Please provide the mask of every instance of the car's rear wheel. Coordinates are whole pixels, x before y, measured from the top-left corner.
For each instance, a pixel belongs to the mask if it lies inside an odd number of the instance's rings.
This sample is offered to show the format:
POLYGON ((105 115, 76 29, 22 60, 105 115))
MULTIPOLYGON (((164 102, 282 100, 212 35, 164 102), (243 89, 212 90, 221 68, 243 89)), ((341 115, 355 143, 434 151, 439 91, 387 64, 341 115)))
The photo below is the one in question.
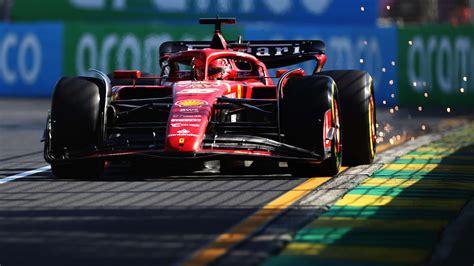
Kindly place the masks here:
POLYGON ((311 162, 289 162, 289 167, 292 175, 305 177, 312 176, 331 176, 336 174, 340 171, 342 153, 341 144, 341 130, 339 109, 338 90, 336 85, 330 77, 324 76, 304 76, 306 77, 293 78, 288 81, 284 89, 283 97, 281 101, 281 116, 282 128, 286 143, 311 151, 324 157, 324 159, 321 163, 311 162))
POLYGON ((353 166, 353 165, 368 164, 373 162, 376 154, 376 116, 375 101, 373 81, 370 75, 366 71, 350 70, 336 70, 334 71, 324 71, 317 74, 320 75, 329 76, 333 78, 338 87, 341 106, 341 119, 343 127, 342 136, 344 150, 343 159, 343 164, 353 166))
POLYGON ((91 151, 99 144, 101 136, 101 99, 99 86, 103 86, 101 81, 95 78, 81 77, 65 77, 58 82, 54 90, 51 109, 51 129, 50 152, 57 161, 53 161, 51 164, 53 174, 58 177, 63 178, 97 177, 101 175, 104 167, 104 161, 95 159, 81 160, 65 162, 61 162, 61 159, 66 158, 72 153, 84 151, 91 151))

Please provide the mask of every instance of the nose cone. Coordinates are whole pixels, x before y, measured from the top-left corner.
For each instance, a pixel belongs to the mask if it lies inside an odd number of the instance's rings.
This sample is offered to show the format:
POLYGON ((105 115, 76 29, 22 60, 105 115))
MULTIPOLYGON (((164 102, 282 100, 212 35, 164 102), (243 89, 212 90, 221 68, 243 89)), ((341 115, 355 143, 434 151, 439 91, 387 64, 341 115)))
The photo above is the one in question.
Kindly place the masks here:
POLYGON ((172 108, 168 122, 168 130, 166 139, 165 150, 172 152, 196 152, 200 150, 201 146, 208 124, 211 115, 212 105, 216 102, 216 98, 221 96, 231 89, 230 85, 224 82, 218 81, 182 81, 175 84, 174 104, 172 108))
POLYGON ((166 151, 193 152, 199 151, 204 134, 205 134, 211 109, 210 105, 204 106, 179 106, 175 105, 172 109, 172 113, 169 120, 168 129, 168 134, 166 140, 166 151))

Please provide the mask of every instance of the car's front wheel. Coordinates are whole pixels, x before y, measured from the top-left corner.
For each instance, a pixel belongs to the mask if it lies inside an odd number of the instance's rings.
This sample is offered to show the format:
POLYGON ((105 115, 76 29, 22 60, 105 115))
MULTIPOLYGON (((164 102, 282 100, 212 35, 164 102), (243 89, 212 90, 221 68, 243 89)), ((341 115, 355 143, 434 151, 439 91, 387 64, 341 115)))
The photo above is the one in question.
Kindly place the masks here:
POLYGON ((48 151, 54 159, 51 164, 53 174, 57 177, 66 178, 99 177, 102 173, 104 166, 104 161, 95 159, 79 160, 66 161, 72 154, 85 151, 93 151, 96 146, 100 143, 101 133, 102 114, 100 105, 101 105, 100 87, 102 84, 100 80, 87 77, 65 77, 58 81, 53 94, 51 110, 51 139, 46 143, 48 151))
POLYGON ((339 172, 342 159, 340 109, 337 86, 331 77, 323 76, 304 76, 306 77, 293 78, 288 81, 284 89, 284 93, 281 102, 281 119, 285 142, 291 145, 299 147, 313 152, 322 156, 324 160, 320 163, 312 162, 299 162, 297 161, 289 162, 290 172, 295 176, 332 176, 339 172))

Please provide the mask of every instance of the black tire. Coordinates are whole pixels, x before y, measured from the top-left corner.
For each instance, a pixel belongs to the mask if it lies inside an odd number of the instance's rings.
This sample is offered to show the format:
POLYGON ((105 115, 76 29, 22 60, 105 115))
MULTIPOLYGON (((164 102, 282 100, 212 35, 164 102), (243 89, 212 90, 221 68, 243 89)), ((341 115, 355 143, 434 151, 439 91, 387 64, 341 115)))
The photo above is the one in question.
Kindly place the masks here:
POLYGON ((343 165, 353 166, 363 164, 369 164, 373 162, 376 154, 376 118, 375 101, 373 81, 370 75, 366 71, 350 70, 337 70, 333 71, 326 71, 318 73, 317 75, 329 76, 334 79, 338 87, 341 110, 341 123, 343 127, 342 136, 342 146, 344 147, 343 160, 343 165))
MULTIPOLYGON (((93 78, 83 77, 63 77, 57 84, 53 94, 51 110, 51 152, 54 158, 61 159, 67 153, 75 152, 90 149, 99 144, 101 137, 101 115, 102 115, 100 86, 103 86, 101 80, 93 78)), ((58 177, 72 177, 76 178, 82 176, 93 177, 97 177, 102 173, 104 166, 104 162, 95 160, 80 160, 66 163, 60 162, 53 162, 51 165, 53 173, 58 177)))
POLYGON ((305 162, 289 162, 290 171, 292 175, 305 177, 312 176, 332 176, 339 172, 341 164, 341 145, 340 122, 338 108, 338 93, 337 86, 331 78, 326 76, 306 76, 290 79, 284 88, 283 95, 281 102, 281 116, 282 130, 285 136, 285 142, 291 145, 306 149, 321 155, 325 158, 321 163, 305 162), (331 119, 331 127, 335 128, 334 138, 325 146, 325 115, 327 111, 331 119))

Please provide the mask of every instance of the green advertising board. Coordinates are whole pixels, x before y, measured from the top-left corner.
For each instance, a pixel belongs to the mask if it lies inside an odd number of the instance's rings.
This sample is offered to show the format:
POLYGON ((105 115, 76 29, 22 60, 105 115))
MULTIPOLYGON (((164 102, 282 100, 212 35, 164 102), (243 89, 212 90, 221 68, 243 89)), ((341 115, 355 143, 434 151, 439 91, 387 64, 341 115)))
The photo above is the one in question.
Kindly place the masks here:
POLYGON ((404 105, 453 107, 458 106, 472 106, 474 102, 474 60, 474 27, 467 26, 454 27, 447 25, 445 26, 429 26, 407 27, 399 29, 398 65, 400 104, 404 105))
MULTIPOLYGON (((138 69, 144 72, 154 73, 158 73, 159 69, 159 47, 162 42, 173 40, 211 40, 213 31, 213 27, 200 25, 189 27, 151 24, 89 23, 66 23, 64 30, 64 75, 89 75, 89 69, 97 69, 108 73, 115 69, 138 69)), ((240 30, 237 26, 232 29, 227 29, 223 32, 227 39, 237 39, 240 30)))
POLYGON ((140 0, 126 1, 128 0, 15 0, 12 7, 11 14, 13 21, 49 20, 76 21, 87 20, 101 21, 121 19, 159 19, 175 17, 178 15, 184 19, 184 14, 178 14, 170 12, 165 14, 157 12, 156 5, 160 6, 165 5, 166 7, 168 1, 140 0))

